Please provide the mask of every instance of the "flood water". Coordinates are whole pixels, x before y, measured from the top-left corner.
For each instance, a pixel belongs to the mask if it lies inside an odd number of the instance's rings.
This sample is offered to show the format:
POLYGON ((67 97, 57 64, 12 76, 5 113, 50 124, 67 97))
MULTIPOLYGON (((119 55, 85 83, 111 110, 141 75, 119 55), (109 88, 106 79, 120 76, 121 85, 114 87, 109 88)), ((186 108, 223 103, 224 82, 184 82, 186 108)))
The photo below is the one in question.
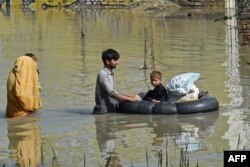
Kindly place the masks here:
POLYGON ((161 154, 164 167, 168 161, 168 166, 179 166, 181 149, 183 148, 190 164, 208 167, 223 166, 223 150, 249 149, 249 128, 250 118, 249 113, 250 67, 246 62, 249 53, 246 48, 238 46, 234 29, 231 20, 225 24, 221 22, 215 22, 217 14, 199 14, 200 10, 175 10, 169 14, 143 15, 124 10, 85 9, 83 23, 81 16, 71 9, 61 9, 35 10, 12 8, 10 10, 0 9, 0 154, 0 166, 85 166, 104 166, 108 162, 110 166, 156 166, 161 163, 159 158, 161 154), (189 115, 155 115, 119 114, 113 113, 101 115, 92 115, 96 75, 103 65, 101 59, 101 52, 108 48, 113 48, 119 51, 120 55, 119 64, 115 72, 118 87, 120 92, 133 94, 151 89, 149 78, 152 64, 163 73, 163 84, 166 85, 168 79, 182 72, 197 72, 202 75, 196 84, 199 88, 207 90, 216 97, 221 105, 219 112, 189 115), (31 52, 37 55, 42 93, 43 108, 33 115, 26 118, 14 119, 8 119, 4 118, 6 103, 6 80, 16 58, 27 52, 31 52), (152 38, 154 43, 148 45, 148 52, 153 45, 154 54, 154 61, 149 53, 145 59, 149 68, 145 70, 139 69, 143 65, 145 35, 149 43, 152 38), (85 34, 85 41, 80 39, 82 29, 85 34), (194 13, 191 17, 186 16, 189 12, 194 13))

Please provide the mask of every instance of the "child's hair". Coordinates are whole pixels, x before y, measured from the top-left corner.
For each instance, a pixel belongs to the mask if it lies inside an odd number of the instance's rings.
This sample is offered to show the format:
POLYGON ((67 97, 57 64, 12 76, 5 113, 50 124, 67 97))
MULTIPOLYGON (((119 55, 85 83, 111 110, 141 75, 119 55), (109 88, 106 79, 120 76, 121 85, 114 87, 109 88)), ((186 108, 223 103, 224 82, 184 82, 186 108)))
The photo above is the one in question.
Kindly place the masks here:
POLYGON ((108 49, 102 52, 102 59, 104 64, 106 64, 106 60, 110 60, 109 61, 113 59, 116 60, 118 60, 120 56, 118 52, 116 50, 112 49, 108 49))
POLYGON ((152 71, 150 75, 151 80, 153 78, 157 78, 161 80, 162 79, 162 75, 160 71, 152 71))

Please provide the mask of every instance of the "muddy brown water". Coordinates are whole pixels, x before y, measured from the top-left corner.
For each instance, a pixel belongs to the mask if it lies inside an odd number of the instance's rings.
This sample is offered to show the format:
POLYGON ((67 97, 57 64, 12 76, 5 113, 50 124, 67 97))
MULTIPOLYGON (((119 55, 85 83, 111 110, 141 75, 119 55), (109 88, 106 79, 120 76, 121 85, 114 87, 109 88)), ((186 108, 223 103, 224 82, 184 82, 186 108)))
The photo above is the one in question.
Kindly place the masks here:
POLYGON ((188 18, 187 14, 194 11, 176 10, 167 14, 147 15, 138 14, 124 10, 104 10, 98 9, 84 10, 84 27, 82 24, 80 15, 69 9, 28 10, 13 8, 10 10, 0 9, 0 128, 0 165, 13 166, 24 165, 39 166, 51 166, 56 163, 60 166, 104 166, 110 157, 110 166, 146 166, 148 161, 149 166, 155 166, 159 163, 159 154, 162 154, 163 166, 165 166, 167 157, 169 166, 177 166, 180 162, 180 148, 185 150, 191 164, 202 166, 223 166, 223 150, 238 149, 249 146, 249 94, 250 76, 249 65, 246 61, 248 56, 247 48, 238 46, 233 34, 236 30, 220 22, 215 22, 216 15, 199 15, 199 11, 195 10, 195 14, 188 18), (189 115, 157 115, 117 114, 113 113, 95 116, 91 114, 94 104, 94 95, 96 75, 102 67, 101 52, 108 48, 114 48, 121 54, 120 63, 115 71, 119 92, 134 93, 145 91, 151 88, 149 79, 149 75, 153 63, 163 74, 163 84, 166 85, 168 79, 182 72, 197 72, 202 75, 196 84, 199 88, 207 90, 218 99, 221 105, 219 112, 189 115), (30 117, 18 119, 4 119, 6 103, 6 80, 16 58, 26 52, 31 52, 37 55, 42 91, 43 108, 30 117), (145 70, 140 69, 143 64, 144 51, 145 27, 147 27, 148 45, 148 53, 146 61, 149 68, 145 70), (154 62, 150 55, 151 35, 153 36, 154 62), (85 41, 81 40, 81 33, 82 27, 85 33, 85 41), (239 135, 241 140, 238 145, 239 135))

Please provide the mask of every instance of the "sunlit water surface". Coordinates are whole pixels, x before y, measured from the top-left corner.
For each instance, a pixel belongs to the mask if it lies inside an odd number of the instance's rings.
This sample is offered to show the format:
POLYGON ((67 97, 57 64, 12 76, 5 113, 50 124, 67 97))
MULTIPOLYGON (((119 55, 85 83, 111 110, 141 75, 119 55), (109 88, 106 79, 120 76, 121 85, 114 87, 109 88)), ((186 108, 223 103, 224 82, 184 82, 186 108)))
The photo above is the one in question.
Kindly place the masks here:
POLYGON ((36 166, 51 166, 55 164, 62 166, 104 166, 107 162, 112 166, 138 166, 143 167, 147 165, 154 166, 161 163, 161 156, 164 166, 167 158, 169 166, 178 166, 180 162, 181 147, 183 148, 191 164, 211 167, 223 165, 223 150, 230 149, 241 149, 249 146, 249 94, 250 76, 249 65, 238 57, 247 57, 248 53, 247 49, 238 47, 231 39, 233 30, 221 22, 214 22, 216 15, 201 15, 197 14, 187 17, 187 11, 175 11, 162 17, 158 15, 137 15, 128 11, 120 10, 84 10, 84 19, 82 24, 80 15, 71 10, 59 9, 39 10, 35 11, 18 9, 13 8, 9 11, 0 8, 0 128, 0 165, 13 166, 17 165, 36 166), (133 94, 150 89, 149 75, 153 63, 163 74, 163 82, 165 86, 169 78, 182 72, 197 72, 202 75, 196 84, 199 88, 207 90, 218 99, 221 105, 219 112, 190 115, 156 115, 116 114, 92 115, 96 75, 103 65, 101 59, 101 52, 108 48, 115 48, 120 54, 119 65, 115 71, 118 87, 120 92, 133 94), (6 103, 6 80, 16 58, 28 51, 36 54, 39 60, 40 80, 42 87, 43 108, 29 118, 13 119, 8 120, 4 118, 6 103), (142 70, 144 53, 144 44, 146 35, 148 40, 147 70, 142 70), (153 45, 154 61, 149 53, 153 45), (83 29, 85 36, 85 40, 81 40, 81 33, 83 29), (239 135, 241 142, 238 144, 239 135))

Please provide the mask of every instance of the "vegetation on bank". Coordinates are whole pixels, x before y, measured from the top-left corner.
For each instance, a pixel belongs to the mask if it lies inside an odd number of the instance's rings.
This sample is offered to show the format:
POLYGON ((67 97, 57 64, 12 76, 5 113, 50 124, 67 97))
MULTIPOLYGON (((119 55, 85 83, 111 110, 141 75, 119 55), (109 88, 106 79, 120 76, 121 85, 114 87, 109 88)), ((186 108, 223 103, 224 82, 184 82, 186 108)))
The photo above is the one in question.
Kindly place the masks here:
MULTIPOLYGON (((30 7, 28 6, 36 7, 40 7, 44 5, 45 4, 50 7, 61 7, 68 6, 74 4, 80 4, 82 3, 86 5, 108 6, 119 6, 132 8, 140 6, 144 6, 161 7, 161 8, 168 7, 179 6, 174 3, 174 2, 163 0, 28 0, 24 1, 18 0, 11 0, 10 2, 10 6, 15 7, 21 6, 30 7)), ((1 5, 4 6, 5 6, 5 2, 1 5)))
MULTIPOLYGON (((139 12, 146 11, 146 12, 151 11, 163 11, 169 8, 178 8, 182 7, 201 8, 212 9, 216 8, 216 10, 219 8, 224 8, 225 4, 225 1, 221 0, 215 0, 217 1, 211 0, 212 1, 198 0, 21 0, 11 0, 10 2, 10 6, 13 7, 38 8, 44 8, 42 9, 53 7, 78 8, 79 6, 105 8, 121 8, 132 9, 139 12)), ((4 1, 4 3, 0 5, 2 6, 6 6, 4 1)))

